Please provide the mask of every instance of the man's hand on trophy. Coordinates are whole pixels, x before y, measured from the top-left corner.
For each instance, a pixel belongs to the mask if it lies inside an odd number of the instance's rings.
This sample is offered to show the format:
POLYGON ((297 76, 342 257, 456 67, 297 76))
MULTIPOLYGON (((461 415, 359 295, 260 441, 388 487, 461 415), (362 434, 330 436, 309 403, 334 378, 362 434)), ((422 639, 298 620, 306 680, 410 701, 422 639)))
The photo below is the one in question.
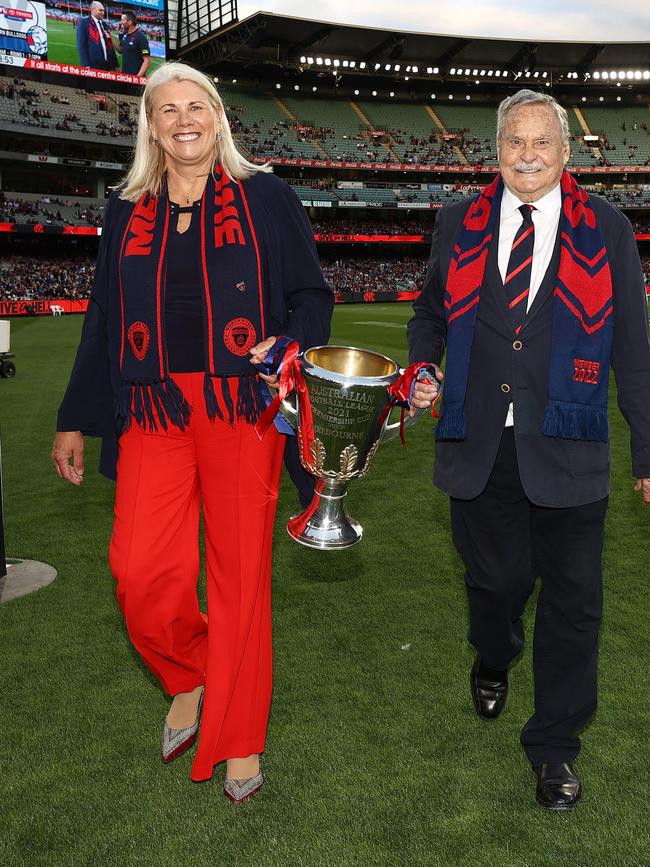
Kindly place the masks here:
MULTIPOLYGON (((263 363, 268 352, 277 340, 276 336, 272 336, 259 343, 250 350, 250 360, 252 364, 258 365, 263 363)), ((258 375, 269 387, 277 389, 279 385, 278 375, 267 375, 259 372, 258 375)))
POLYGON ((431 407, 440 392, 440 388, 439 383, 444 379, 444 374, 440 368, 436 365, 432 365, 435 369, 436 383, 432 382, 429 378, 417 381, 414 387, 409 414, 413 418, 417 409, 427 409, 431 407))

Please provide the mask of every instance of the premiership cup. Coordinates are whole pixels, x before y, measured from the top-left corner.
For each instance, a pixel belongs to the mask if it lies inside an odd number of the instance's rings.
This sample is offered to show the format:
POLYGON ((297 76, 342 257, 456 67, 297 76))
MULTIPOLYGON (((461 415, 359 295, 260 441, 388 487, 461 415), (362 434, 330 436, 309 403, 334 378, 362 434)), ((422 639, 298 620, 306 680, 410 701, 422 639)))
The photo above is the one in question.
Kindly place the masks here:
POLYGON ((352 347, 328 345, 309 349, 297 358, 303 385, 280 403, 280 412, 296 431, 301 462, 306 470, 316 477, 315 493, 309 508, 288 520, 287 531, 293 539, 306 546, 326 550, 335 550, 350 547, 362 539, 363 527, 345 513, 345 501, 349 482, 366 476, 379 445, 398 436, 402 430, 413 425, 423 410, 417 411, 415 417, 402 415, 401 421, 389 424, 389 416, 396 399, 390 390, 404 373, 395 361, 378 353, 352 347), (312 420, 308 431, 304 429, 306 416, 312 420))

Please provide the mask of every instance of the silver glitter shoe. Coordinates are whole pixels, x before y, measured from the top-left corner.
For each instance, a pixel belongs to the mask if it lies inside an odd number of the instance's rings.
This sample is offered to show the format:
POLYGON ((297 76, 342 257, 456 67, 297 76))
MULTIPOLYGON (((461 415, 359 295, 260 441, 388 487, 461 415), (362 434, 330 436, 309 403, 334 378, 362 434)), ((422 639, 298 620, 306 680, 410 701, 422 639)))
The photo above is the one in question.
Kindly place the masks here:
POLYGON ((202 689, 199 701, 195 723, 190 727, 179 729, 174 729, 170 728, 165 720, 161 737, 161 755, 163 763, 168 763, 182 754, 193 745, 197 736, 202 708, 204 691, 202 689))
POLYGON ((239 780, 226 777, 224 781, 224 795, 231 801, 236 804, 241 804, 261 788, 265 780, 263 772, 260 768, 260 772, 255 776, 250 778, 239 780))

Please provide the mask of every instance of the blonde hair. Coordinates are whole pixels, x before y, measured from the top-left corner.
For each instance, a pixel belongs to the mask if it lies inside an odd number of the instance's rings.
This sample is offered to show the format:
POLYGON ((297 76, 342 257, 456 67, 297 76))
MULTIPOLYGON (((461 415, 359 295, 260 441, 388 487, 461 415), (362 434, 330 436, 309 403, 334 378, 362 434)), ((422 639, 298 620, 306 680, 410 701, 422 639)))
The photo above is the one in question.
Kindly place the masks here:
POLYGON ((267 164, 257 165, 246 159, 238 150, 233 139, 223 102, 212 81, 207 75, 188 65, 180 62, 169 62, 159 67, 148 80, 140 103, 137 136, 132 165, 119 187, 121 199, 137 202, 145 192, 154 197, 160 193, 165 172, 165 157, 163 151, 155 145, 150 132, 150 120, 153 109, 154 92, 157 88, 172 81, 189 81, 195 83, 205 92, 209 106, 215 115, 221 112, 220 130, 221 136, 214 144, 214 162, 221 164, 226 174, 233 180, 247 178, 258 172, 272 172, 272 167, 267 164))

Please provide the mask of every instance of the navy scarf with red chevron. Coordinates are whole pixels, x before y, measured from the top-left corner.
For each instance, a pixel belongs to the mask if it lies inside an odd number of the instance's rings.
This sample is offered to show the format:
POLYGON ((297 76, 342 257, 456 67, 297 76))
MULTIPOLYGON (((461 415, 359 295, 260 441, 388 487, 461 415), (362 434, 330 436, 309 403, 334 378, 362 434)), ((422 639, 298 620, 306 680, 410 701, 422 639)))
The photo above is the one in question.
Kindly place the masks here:
MULTIPOLYGON (((232 423, 236 417, 254 423, 265 406, 255 371, 250 362, 250 349, 265 337, 265 321, 260 253, 244 189, 240 181, 231 180, 219 166, 215 166, 202 196, 200 212, 200 247, 195 253, 201 264, 205 363, 204 394, 207 413, 211 419, 225 418, 232 423), (227 377, 239 377, 237 405, 233 407, 227 377)), ((165 191, 157 198, 144 195, 134 207, 121 241, 119 263, 119 282, 122 319, 120 370, 123 382, 116 409, 122 428, 127 429, 134 418, 141 427, 156 430, 160 424, 166 431, 169 422, 183 430, 189 420, 191 408, 169 374, 164 328, 166 253, 170 222, 169 201, 165 191)))
MULTIPOLYGON (((607 398, 613 327, 611 315, 613 308, 611 274, 603 238, 587 196, 566 170, 561 177, 560 259, 553 297, 551 348, 547 404, 543 422, 543 433, 548 436, 579 440, 608 441, 607 398)), ((448 273, 444 300, 448 330, 447 359, 441 418, 436 430, 437 440, 466 439, 464 404, 469 372, 472 341, 489 247, 500 212, 503 182, 499 176, 470 205, 456 238, 448 273)))

